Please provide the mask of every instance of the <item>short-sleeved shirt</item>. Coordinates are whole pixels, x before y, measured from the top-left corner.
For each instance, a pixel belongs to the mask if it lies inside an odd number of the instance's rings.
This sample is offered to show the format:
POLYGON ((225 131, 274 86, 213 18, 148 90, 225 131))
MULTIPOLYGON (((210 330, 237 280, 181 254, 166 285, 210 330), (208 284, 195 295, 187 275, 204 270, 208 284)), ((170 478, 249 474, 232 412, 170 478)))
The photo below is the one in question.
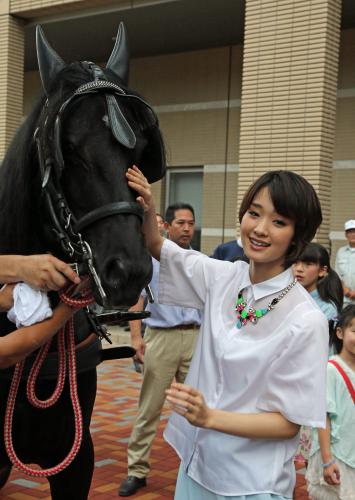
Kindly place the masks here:
MULTIPOLYGON (((159 303, 158 282, 159 284, 159 263, 156 259, 152 258, 153 270, 152 280, 151 280, 150 285, 154 298, 154 303, 147 303, 145 310, 150 312, 151 316, 144 320, 145 325, 151 328, 172 328, 176 326, 187 325, 194 325, 199 326, 201 323, 201 313, 194 308, 184 307, 163 305, 159 303)), ((143 291, 142 296, 145 297, 145 291, 143 291)))
MULTIPOLYGON (((339 248, 339 249, 336 255, 335 269, 338 274, 340 278, 346 286, 352 290, 355 290, 355 248, 350 247, 349 245, 339 248)), ((355 299, 349 299, 348 297, 344 297, 344 303, 355 303, 355 299)))
MULTIPOLYGON (((302 286, 297 283, 269 314, 265 315, 256 325, 249 323, 240 329, 236 328, 235 300, 242 289, 248 304, 254 303, 257 308, 264 307, 294 280, 290 268, 273 279, 254 285, 250 283, 248 263, 240 262, 233 263, 211 259, 194 251, 182 251, 173 242, 165 241, 161 255, 159 291, 160 302, 203 309, 202 326, 186 382, 203 393, 208 406, 231 412, 248 413, 279 412, 295 424, 325 427, 325 383, 328 352, 328 324, 326 318, 302 286)), ((191 477, 206 488, 220 495, 243 495, 270 493, 291 498, 295 481, 293 458, 298 442, 298 435, 291 439, 250 439, 192 426, 186 419, 174 412, 165 431, 165 438, 174 447, 191 477)))
MULTIPOLYGON (((330 417, 331 429, 331 450, 333 455, 351 467, 355 469, 355 457, 354 453, 355 447, 355 406, 353 400, 342 376, 334 365, 328 362, 327 371, 327 411, 330 417)), ((337 354, 329 359, 334 359, 338 363, 348 376, 355 388, 355 373, 337 354)), ((319 450, 318 432, 314 428, 311 455, 319 450)))

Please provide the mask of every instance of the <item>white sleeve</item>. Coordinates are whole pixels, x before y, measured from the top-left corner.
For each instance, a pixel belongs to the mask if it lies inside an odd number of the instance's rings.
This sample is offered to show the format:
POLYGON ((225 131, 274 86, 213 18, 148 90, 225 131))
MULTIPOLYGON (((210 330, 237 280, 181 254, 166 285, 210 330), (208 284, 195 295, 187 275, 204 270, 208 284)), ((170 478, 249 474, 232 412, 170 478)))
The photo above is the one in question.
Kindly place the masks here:
POLYGON ((49 318, 52 317, 52 310, 50 306, 47 294, 38 290, 35 290, 25 283, 20 282, 14 287, 13 294, 14 306, 8 311, 7 316, 9 320, 16 324, 17 329, 23 326, 29 326, 49 318))
POLYGON ((169 240, 165 240, 162 248, 160 260, 159 291, 159 303, 184 307, 203 309, 209 287, 219 274, 226 270, 229 270, 233 263, 212 259, 202 253, 192 250, 186 250, 169 240))
POLYGON ((257 400, 257 407, 262 411, 279 412, 290 421, 297 424, 325 428, 326 414, 326 374, 328 355, 328 322, 321 311, 311 311, 302 315, 300 320, 291 327, 290 338, 281 354, 275 359, 270 361, 270 364, 263 380, 262 396, 257 400))

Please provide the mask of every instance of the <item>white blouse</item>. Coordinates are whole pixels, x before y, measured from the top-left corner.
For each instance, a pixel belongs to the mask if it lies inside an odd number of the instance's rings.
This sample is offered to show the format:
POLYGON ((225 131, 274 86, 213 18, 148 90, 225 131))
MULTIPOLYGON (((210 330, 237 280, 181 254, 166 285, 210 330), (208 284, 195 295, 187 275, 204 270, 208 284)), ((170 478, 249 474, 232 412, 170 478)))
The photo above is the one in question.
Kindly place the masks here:
MULTIPOLYGON (((241 289, 248 302, 260 308, 264 307, 294 280, 290 269, 271 279, 256 285, 251 285, 248 264, 239 261, 234 263, 215 260, 193 250, 185 251, 169 240, 165 240, 161 256, 159 291, 159 303, 203 309, 203 322, 186 382, 203 393, 208 406, 227 411, 244 413, 279 412, 294 423, 325 428, 325 387, 328 350, 328 324, 325 317, 302 286, 297 283, 277 305, 255 325, 250 323, 240 329, 236 328, 235 301, 241 289)), ((271 493, 292 498, 295 479, 293 458, 298 442, 298 435, 291 439, 249 439, 192 426, 183 416, 173 413, 165 432, 165 439, 175 448, 190 476, 206 488, 220 495, 240 495, 271 493)))

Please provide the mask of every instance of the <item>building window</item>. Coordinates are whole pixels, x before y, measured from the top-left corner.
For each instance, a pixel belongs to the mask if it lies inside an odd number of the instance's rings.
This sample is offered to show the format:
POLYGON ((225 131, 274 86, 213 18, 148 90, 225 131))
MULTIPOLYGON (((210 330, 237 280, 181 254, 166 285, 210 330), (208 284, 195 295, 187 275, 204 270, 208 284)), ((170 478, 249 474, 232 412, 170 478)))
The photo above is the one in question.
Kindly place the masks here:
POLYGON ((195 220, 196 224, 194 237, 191 244, 194 249, 200 250, 201 238, 201 216, 202 208, 203 186, 203 168, 170 168, 167 170, 166 183, 166 193, 165 208, 174 203, 181 202, 189 203, 194 208, 195 214, 195 220))

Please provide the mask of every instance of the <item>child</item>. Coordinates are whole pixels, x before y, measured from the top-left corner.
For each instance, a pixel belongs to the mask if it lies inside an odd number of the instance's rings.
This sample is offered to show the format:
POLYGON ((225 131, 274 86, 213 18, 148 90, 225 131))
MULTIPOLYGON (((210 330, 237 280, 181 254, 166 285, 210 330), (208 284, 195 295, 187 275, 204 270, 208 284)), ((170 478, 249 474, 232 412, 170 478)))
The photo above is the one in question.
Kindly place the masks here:
POLYGON ((137 200, 146 210, 143 228, 150 252, 160 263, 159 302, 202 309, 203 321, 185 385, 173 383, 166 395, 174 411, 164 436, 182 458, 175 494, 175 499, 233 499, 248 496, 248 500, 278 498, 291 498, 295 481, 293 458, 297 445, 300 424, 325 427, 325 379, 328 348, 328 327, 326 319, 304 288, 294 280, 290 266, 297 260, 307 242, 312 239, 322 219, 319 201, 313 188, 304 178, 290 171, 269 171, 254 182, 245 195, 239 211, 243 248, 251 263, 218 261, 192 250, 182 250, 175 244, 160 237, 156 224, 154 202, 148 182, 136 166, 127 171, 129 186, 138 192, 137 200))
POLYGON ((355 499, 355 363, 355 305, 348 305, 341 313, 335 332, 334 343, 337 354, 330 359, 327 368, 327 425, 325 430, 321 429, 314 431, 312 451, 306 475, 309 494, 313 500, 328 500, 337 499, 346 500, 355 499))
POLYGON ((293 265, 293 271, 294 275, 297 279, 311 295, 328 320, 335 320, 342 309, 343 303, 343 293, 341 280, 336 272, 331 268, 330 263, 329 255, 326 249, 321 245, 317 243, 309 243, 304 250, 297 261, 293 265))
MULTIPOLYGON (((325 315, 332 325, 340 313, 343 305, 343 292, 341 280, 335 271, 331 268, 330 263, 329 255, 326 249, 321 245, 317 243, 309 243, 304 250, 297 261, 292 266, 294 275, 299 283, 308 291, 313 299, 325 315)), ((307 463, 311 447, 312 439, 312 431, 310 427, 302 427, 300 433, 300 442, 295 457, 295 461, 307 463)))

